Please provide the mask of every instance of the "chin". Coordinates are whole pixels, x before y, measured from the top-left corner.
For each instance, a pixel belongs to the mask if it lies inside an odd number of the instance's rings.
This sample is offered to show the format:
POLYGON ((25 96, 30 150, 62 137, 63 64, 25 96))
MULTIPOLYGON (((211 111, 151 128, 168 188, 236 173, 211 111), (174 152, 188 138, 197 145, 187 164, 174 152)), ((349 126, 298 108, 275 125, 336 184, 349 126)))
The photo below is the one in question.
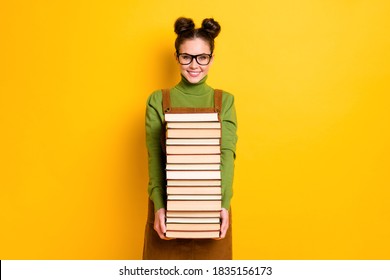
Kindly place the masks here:
POLYGON ((196 77, 193 77, 189 75, 185 75, 185 77, 188 81, 189 82, 194 84, 199 82, 200 81, 204 78, 204 75, 200 75, 196 77))

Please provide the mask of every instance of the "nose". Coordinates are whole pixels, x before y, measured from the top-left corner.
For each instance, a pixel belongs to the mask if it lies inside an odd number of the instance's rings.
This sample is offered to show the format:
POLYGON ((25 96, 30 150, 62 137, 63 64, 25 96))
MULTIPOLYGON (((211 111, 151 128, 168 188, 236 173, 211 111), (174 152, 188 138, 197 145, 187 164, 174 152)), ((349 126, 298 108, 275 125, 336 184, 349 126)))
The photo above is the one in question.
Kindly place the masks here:
POLYGON ((195 58, 193 58, 189 66, 190 68, 194 69, 198 67, 198 64, 195 58))

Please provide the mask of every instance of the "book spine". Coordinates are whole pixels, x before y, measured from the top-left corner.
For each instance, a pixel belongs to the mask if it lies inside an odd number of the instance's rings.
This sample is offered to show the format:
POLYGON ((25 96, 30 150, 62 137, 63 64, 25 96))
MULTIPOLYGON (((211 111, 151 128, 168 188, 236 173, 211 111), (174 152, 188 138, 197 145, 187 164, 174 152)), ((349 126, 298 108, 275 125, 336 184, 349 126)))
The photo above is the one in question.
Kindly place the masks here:
POLYGON ((166 118, 166 168, 167 190, 167 204, 166 221, 167 229, 166 236, 177 238, 214 238, 219 237, 221 204, 222 200, 221 185, 221 122, 214 122, 219 119, 217 114, 205 115, 192 114, 184 115, 180 114, 176 115, 172 114, 166 118), (218 117, 211 122, 208 118, 212 117, 218 117))
POLYGON ((167 210, 170 211, 220 211, 221 209, 221 201, 219 200, 195 201, 197 200, 183 201, 168 200, 170 199, 167 200, 167 210))

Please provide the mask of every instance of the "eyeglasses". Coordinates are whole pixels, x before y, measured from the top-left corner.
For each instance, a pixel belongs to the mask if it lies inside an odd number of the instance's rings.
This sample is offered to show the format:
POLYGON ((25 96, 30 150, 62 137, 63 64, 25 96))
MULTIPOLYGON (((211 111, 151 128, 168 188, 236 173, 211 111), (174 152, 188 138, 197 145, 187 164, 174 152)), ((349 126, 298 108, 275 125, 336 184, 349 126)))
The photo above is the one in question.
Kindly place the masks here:
POLYGON ((211 60, 212 56, 212 54, 206 54, 192 55, 185 53, 179 53, 177 54, 178 62, 182 65, 190 65, 193 60, 195 57, 196 62, 200 65, 204 66, 209 64, 211 60))

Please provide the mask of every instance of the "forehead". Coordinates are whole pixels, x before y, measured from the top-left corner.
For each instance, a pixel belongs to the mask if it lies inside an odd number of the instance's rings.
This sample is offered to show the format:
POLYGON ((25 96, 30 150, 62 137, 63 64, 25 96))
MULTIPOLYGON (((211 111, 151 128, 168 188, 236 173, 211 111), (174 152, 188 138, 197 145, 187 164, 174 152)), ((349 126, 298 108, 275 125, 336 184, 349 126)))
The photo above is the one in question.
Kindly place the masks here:
POLYGON ((205 53, 209 54, 210 52, 210 47, 208 43, 204 40, 200 38, 196 38, 192 39, 188 39, 183 42, 180 46, 180 53, 186 53, 195 55, 205 53))

